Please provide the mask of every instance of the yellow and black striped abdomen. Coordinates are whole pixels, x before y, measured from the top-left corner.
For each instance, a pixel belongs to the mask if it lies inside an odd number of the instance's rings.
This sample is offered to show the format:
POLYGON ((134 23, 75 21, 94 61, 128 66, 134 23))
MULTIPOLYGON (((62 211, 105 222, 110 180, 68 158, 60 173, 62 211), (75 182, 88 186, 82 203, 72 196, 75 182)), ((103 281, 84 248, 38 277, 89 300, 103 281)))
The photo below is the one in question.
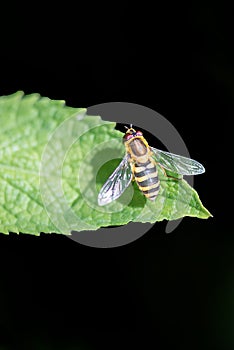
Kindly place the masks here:
POLYGON ((151 158, 150 158, 144 163, 135 162, 134 171, 135 179, 137 183, 139 188, 147 198, 153 201, 157 196, 159 192, 160 186, 160 182, 158 176, 157 167, 156 169, 155 161, 151 158))

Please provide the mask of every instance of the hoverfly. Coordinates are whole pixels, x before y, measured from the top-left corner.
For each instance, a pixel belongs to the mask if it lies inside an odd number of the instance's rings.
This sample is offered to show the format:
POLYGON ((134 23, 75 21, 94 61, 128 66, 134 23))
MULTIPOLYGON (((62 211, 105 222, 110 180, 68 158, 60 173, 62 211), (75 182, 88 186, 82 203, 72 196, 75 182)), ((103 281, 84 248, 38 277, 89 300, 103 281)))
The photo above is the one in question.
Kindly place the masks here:
POLYGON ((149 146, 141 131, 134 130, 131 123, 130 128, 125 127, 127 130, 123 138, 123 140, 126 150, 126 154, 118 166, 105 183, 101 189, 98 196, 98 205, 103 206, 119 198, 129 185, 132 180, 135 180, 140 190, 149 200, 153 201, 157 198, 160 188, 160 182, 158 177, 157 164, 161 166, 166 176, 165 169, 181 175, 197 175, 205 172, 203 165, 192 159, 160 150, 149 146))

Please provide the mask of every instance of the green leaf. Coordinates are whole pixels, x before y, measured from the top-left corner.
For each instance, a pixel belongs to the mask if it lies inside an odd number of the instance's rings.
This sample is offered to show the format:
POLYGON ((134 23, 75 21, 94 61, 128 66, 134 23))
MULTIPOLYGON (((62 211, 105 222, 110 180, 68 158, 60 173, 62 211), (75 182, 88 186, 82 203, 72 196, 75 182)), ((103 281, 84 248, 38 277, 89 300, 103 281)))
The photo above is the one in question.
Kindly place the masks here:
POLYGON ((172 220, 185 216, 195 216, 199 218, 207 218, 211 215, 203 206, 195 190, 191 188, 185 180, 175 180, 165 177, 159 168, 159 174, 161 182, 160 194, 155 202, 151 202, 144 197, 135 184, 131 185, 119 199, 104 207, 99 207, 97 203, 98 192, 105 181, 120 161, 124 153, 124 149, 121 138, 124 134, 114 129, 116 123, 104 121, 98 116, 88 116, 85 109, 66 107, 64 101, 57 101, 42 97, 37 94, 24 96, 22 92, 18 92, 12 95, 0 97, 0 120, 1 124, 0 137, 0 232, 6 233, 13 232, 29 233, 37 235, 41 232, 48 233, 52 232, 68 234, 72 231, 95 230, 102 226, 117 225, 122 225, 131 221, 138 222, 153 222, 165 219, 172 220))

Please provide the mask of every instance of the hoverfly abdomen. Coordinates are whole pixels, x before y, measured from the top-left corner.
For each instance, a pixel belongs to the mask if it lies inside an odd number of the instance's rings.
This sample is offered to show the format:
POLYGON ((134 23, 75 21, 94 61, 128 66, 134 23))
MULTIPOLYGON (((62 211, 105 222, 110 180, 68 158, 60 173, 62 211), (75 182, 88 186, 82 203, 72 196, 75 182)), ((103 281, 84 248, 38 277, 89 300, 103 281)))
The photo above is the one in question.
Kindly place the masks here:
POLYGON ((151 200, 155 200, 159 192, 160 188, 160 181, 159 181, 157 169, 154 161, 150 156, 147 161, 145 163, 141 163, 137 162, 134 165, 134 169, 133 169, 136 182, 137 182, 139 188, 146 197, 151 200))

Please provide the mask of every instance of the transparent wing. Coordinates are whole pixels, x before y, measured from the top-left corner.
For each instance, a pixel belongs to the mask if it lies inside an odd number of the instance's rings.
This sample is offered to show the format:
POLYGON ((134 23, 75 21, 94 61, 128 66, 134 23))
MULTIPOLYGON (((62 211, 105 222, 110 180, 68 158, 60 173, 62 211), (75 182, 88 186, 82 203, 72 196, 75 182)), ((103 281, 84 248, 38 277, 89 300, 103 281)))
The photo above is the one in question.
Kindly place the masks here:
POLYGON ((205 169, 202 164, 192 159, 178 155, 167 152, 151 147, 151 149, 153 152, 157 162, 164 168, 175 173, 177 173, 183 175, 195 175, 200 174, 205 172, 205 169))
POLYGON ((132 174, 131 167, 128 161, 128 155, 126 155, 123 159, 119 165, 111 175, 101 189, 98 196, 98 204, 101 206, 105 205, 113 201, 121 196, 121 195, 129 185, 132 179, 132 174))

